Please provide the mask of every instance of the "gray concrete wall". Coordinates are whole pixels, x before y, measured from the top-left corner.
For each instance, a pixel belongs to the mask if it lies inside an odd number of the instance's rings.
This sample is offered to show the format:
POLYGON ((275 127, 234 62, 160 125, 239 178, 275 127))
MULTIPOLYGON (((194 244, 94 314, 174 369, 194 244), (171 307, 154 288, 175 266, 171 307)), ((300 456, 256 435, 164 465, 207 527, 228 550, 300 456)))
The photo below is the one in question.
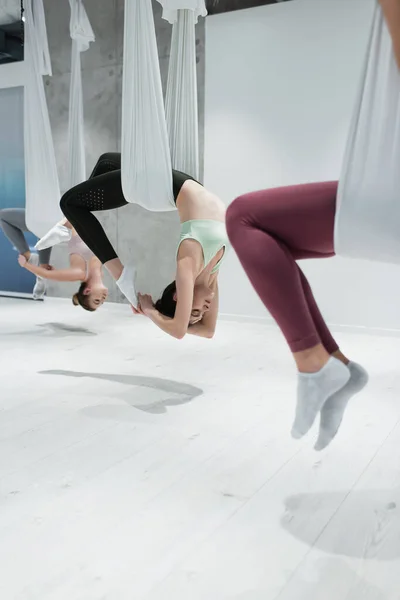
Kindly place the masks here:
MULTIPOLYGON (((87 170, 89 175, 99 155, 104 152, 120 150, 124 12, 124 0, 83 0, 97 40, 82 57, 82 75, 84 100, 87 170)), ((138 266, 138 284, 141 290, 157 295, 172 278, 174 273, 175 251, 179 227, 176 213, 151 213, 133 204, 118 210, 97 214, 122 260, 128 262, 134 261, 138 266)), ((65 192, 67 171, 67 143, 71 43, 69 35, 69 4, 67 0, 44 0, 53 72, 53 76, 45 81, 46 91, 61 187, 65 192)), ((205 70, 204 57, 205 27, 203 18, 197 28, 197 44, 200 144, 201 168, 203 163, 204 117, 204 80, 205 70)), ((161 72, 164 90, 166 86, 171 34, 171 26, 161 18, 161 5, 153 0, 161 72)), ((48 295, 67 297, 76 292, 77 284, 50 282, 48 295)), ((66 248, 61 246, 53 250, 52 263, 63 268, 69 263, 66 248)), ((106 281, 109 286, 111 301, 122 302, 123 298, 110 278, 106 274, 106 281)))

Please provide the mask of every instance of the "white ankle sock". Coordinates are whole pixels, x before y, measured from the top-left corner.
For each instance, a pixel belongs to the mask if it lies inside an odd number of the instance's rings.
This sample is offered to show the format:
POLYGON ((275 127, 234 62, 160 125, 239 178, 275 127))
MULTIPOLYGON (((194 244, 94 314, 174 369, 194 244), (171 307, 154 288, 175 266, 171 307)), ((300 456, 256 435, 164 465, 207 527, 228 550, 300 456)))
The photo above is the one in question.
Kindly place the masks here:
POLYGON ((72 230, 64 225, 60 224, 57 224, 47 232, 35 245, 35 249, 39 250, 43 250, 49 248, 66 241, 70 240, 72 236, 72 230))
POLYGON ((297 439, 305 435, 311 428, 317 415, 324 405, 328 398, 344 387, 350 378, 350 371, 344 364, 332 356, 323 368, 316 373, 299 373, 298 378, 297 398, 296 415, 292 430, 292 436, 297 439))
MULTIPOLYGON (((33 289, 33 300, 40 300, 44 297, 46 290, 46 280, 41 277, 37 276, 35 285, 33 289)), ((39 256, 35 253, 31 253, 30 257, 28 261, 31 264, 35 266, 39 266, 39 256)))
POLYGON ((138 307, 138 300, 135 288, 136 268, 132 265, 128 265, 130 266, 125 266, 120 277, 116 282, 117 285, 121 291, 125 296, 133 307, 136 308, 138 307))
POLYGON ((347 384, 340 390, 331 396, 324 405, 321 411, 320 427, 318 440, 315 445, 315 450, 320 451, 327 447, 336 436, 342 422, 345 411, 350 400, 353 396, 361 391, 368 384, 368 373, 362 366, 356 363, 350 362, 348 366, 351 376, 347 384))
POLYGON ((46 291, 46 280, 40 277, 37 277, 35 287, 34 285, 33 292, 33 299, 35 300, 39 300, 43 299, 44 296, 46 291))
POLYGON ((37 253, 31 253, 29 258, 28 263, 33 265, 35 266, 39 266, 39 257, 37 253))

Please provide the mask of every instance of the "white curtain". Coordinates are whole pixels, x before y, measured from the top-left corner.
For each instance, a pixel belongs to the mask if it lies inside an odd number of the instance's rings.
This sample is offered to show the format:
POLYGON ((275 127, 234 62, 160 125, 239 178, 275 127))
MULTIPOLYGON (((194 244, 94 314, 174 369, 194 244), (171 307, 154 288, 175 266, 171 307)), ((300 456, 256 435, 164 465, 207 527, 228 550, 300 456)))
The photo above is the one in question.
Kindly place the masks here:
POLYGON ((169 136, 172 164, 174 168, 188 174, 197 179, 199 178, 198 122, 197 82, 196 69, 196 58, 195 13, 191 10, 179 10, 173 26, 166 99, 166 118, 169 136))
POLYGON ((81 53, 86 51, 90 48, 90 43, 95 41, 95 37, 82 0, 69 0, 71 10, 70 27, 70 34, 72 41, 71 64, 70 98, 69 103, 69 120, 68 139, 69 161, 68 183, 70 188, 86 180, 86 167, 84 133, 84 121, 81 66, 81 53))
POLYGON ((125 0, 125 26, 122 116, 122 184, 126 200, 136 203, 151 211, 162 211, 175 210, 172 189, 172 166, 179 169, 182 164, 194 177, 198 172, 197 89, 196 80, 195 39, 194 27, 199 15, 207 15, 204 0, 159 0, 164 8, 164 18, 175 24, 171 57, 167 103, 168 127, 165 113, 151 0, 125 0), (190 10, 192 14, 179 14, 190 10), (171 135, 171 151, 168 131, 171 135), (183 161, 183 153, 189 157, 183 161))
POLYGON ((152 211, 175 210, 172 191, 172 168, 164 106, 160 70, 151 0, 125 0, 124 63, 123 76, 121 161, 122 175, 122 185, 125 197, 130 202, 138 204, 152 211))
POLYGON ((380 6, 376 7, 362 81, 349 137, 339 189, 335 228, 335 244, 336 252, 343 256, 393 263, 400 263, 400 72, 395 61, 392 43, 380 6))
POLYGON ((60 191, 53 142, 43 82, 43 75, 51 75, 51 69, 43 4, 43 0, 25 0, 25 55, 26 83, 24 93, 24 136, 25 158, 26 206, 26 218, 28 228, 40 238, 63 216, 59 207, 60 191))

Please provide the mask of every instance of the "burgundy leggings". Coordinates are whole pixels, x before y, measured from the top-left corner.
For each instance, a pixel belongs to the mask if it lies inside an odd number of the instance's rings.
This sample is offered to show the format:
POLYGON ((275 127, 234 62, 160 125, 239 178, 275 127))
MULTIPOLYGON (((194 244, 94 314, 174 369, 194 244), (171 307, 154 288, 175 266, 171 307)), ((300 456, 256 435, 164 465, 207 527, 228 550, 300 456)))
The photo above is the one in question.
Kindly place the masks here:
POLYGON ((328 182, 259 191, 241 196, 230 205, 227 212, 227 229, 230 240, 254 288, 282 331, 293 353, 311 348, 321 343, 330 354, 339 349, 320 312, 307 279, 297 264, 297 260, 309 258, 326 258, 334 256, 333 234, 338 182, 328 182))

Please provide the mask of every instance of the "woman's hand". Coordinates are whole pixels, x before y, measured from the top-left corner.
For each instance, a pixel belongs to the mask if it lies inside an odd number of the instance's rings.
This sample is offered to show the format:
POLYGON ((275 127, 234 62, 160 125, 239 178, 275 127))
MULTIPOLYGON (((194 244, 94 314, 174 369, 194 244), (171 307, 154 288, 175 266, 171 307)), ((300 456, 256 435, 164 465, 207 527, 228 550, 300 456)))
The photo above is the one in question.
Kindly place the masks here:
POLYGON ((137 308, 132 305, 131 306, 132 312, 135 314, 139 314, 144 315, 143 311, 141 309, 139 304, 137 308))
POLYGON ((154 309, 154 304, 151 296, 147 294, 138 294, 139 305, 138 308, 142 313, 143 314, 147 316, 149 312, 153 311, 154 309))
POLYGON ((27 261, 26 257, 22 255, 19 255, 18 260, 19 265, 24 268, 26 267, 27 261))

